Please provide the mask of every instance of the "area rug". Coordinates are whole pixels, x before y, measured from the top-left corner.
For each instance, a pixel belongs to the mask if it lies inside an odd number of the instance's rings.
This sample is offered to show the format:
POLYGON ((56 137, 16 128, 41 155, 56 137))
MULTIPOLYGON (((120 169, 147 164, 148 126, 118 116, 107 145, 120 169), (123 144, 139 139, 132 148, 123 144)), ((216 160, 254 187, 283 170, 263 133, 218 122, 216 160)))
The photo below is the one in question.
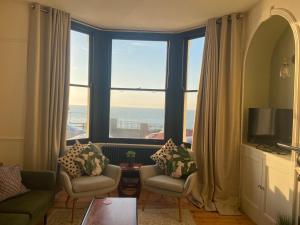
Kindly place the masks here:
POLYGON ((189 210, 185 209, 182 210, 182 220, 181 224, 178 220, 178 210, 176 209, 147 209, 147 207, 144 211, 138 210, 138 217, 139 225, 196 225, 196 224, 189 210))
POLYGON ((61 208, 61 209, 56 208, 52 210, 48 216, 47 223, 47 225, 80 225, 87 209, 75 209, 74 215, 74 219, 73 223, 70 222, 71 218, 71 209, 65 209, 61 208))
MULTIPOLYGON (((178 213, 177 209, 145 209, 145 211, 138 210, 138 224, 141 225, 196 225, 191 213, 186 209, 182 209, 182 224, 178 220, 178 213)), ((71 213, 71 209, 60 209, 56 208, 49 215, 47 225, 80 225, 84 216, 86 209, 76 209, 74 215, 74 222, 70 224, 71 213)))

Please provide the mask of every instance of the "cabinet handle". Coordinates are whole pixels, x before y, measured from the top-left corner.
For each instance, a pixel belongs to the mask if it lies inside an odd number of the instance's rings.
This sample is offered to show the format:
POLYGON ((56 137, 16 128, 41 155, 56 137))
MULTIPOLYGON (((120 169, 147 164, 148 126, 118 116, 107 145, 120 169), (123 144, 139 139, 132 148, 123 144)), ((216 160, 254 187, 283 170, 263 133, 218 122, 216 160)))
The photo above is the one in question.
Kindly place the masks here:
POLYGON ((261 185, 261 190, 265 191, 264 190, 266 189, 262 186, 261 185))

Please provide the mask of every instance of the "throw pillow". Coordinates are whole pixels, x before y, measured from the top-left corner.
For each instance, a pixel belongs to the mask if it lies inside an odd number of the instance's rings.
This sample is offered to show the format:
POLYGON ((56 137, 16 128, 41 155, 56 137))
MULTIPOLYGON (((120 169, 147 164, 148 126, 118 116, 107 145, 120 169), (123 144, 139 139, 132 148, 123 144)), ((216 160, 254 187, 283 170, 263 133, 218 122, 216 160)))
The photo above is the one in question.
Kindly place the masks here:
POLYGON ((21 183, 22 180, 20 172, 20 168, 17 166, 1 166, 0 169, 0 202, 11 197, 30 191, 21 183))
POLYGON ((105 168, 108 163, 108 159, 103 155, 101 150, 96 146, 94 144, 90 143, 75 159, 75 160, 80 166, 84 174, 90 176, 96 176, 101 175, 101 174, 105 168))
POLYGON ((189 176, 189 175, 197 170, 196 165, 196 164, 190 155, 189 151, 185 148, 181 146, 179 146, 171 152, 172 157, 166 162, 166 166, 165 170, 166 174, 174 178, 185 178, 189 176))
POLYGON ((171 157, 171 151, 175 149, 176 149, 177 146, 174 143, 172 139, 169 139, 162 147, 162 148, 157 151, 157 152, 150 156, 151 159, 155 161, 155 162, 160 168, 164 170, 166 165, 167 159, 168 161, 171 157))
POLYGON ((98 146, 95 144, 91 142, 89 142, 88 145, 85 146, 89 146, 93 151, 103 154, 102 152, 102 148, 99 146, 98 146))
POLYGON ((74 160, 81 152, 85 147, 87 145, 83 145, 79 143, 80 142, 76 140, 76 142, 65 155, 59 158, 58 157, 58 162, 60 163, 69 175, 71 178, 75 178, 81 176, 81 169, 80 167, 74 160))

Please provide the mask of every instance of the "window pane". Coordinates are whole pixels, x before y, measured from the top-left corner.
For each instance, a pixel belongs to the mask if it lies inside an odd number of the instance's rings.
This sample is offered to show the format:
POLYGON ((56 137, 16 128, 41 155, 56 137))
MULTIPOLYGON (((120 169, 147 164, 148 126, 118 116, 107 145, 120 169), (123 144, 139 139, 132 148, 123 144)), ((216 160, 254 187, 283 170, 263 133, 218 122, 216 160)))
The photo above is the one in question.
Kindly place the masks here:
POLYGON ((71 30, 70 62, 70 83, 73 84, 88 85, 89 60, 89 35, 87 34, 75 31, 71 30))
POLYGON ((111 80, 111 87, 136 88, 165 89, 166 75, 167 51, 167 41, 149 41, 127 40, 112 40, 112 57, 111 80))
POLYGON ((165 92, 133 91, 126 91, 112 90, 111 93, 110 118, 110 131, 109 136, 112 138, 124 138, 147 139, 164 139, 164 118, 165 96, 165 92))
POLYGON ((194 128, 195 115, 197 100, 197 92, 186 92, 185 95, 184 117, 184 122, 183 141, 185 142, 192 143, 193 128, 194 128))
POLYGON ((70 86, 69 103, 68 116, 67 127, 67 131, 66 133, 67 139, 77 139, 88 138, 89 136, 89 88, 81 87, 74 87, 70 86))
POLYGON ((198 88, 200 76, 202 61, 204 43, 205 37, 200 37, 202 38, 197 38, 189 40, 188 45, 188 50, 187 71, 187 82, 186 89, 189 90, 198 90, 198 88))

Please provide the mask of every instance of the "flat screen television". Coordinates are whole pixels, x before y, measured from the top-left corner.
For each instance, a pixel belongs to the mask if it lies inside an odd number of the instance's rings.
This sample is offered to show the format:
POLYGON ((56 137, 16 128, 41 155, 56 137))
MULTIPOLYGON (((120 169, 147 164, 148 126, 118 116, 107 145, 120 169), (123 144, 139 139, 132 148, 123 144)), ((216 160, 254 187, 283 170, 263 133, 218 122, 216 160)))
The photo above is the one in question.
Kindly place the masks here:
POLYGON ((278 142, 286 144, 291 144, 292 138, 293 109, 269 108, 249 108, 248 131, 248 142, 252 143, 273 145, 278 142))

